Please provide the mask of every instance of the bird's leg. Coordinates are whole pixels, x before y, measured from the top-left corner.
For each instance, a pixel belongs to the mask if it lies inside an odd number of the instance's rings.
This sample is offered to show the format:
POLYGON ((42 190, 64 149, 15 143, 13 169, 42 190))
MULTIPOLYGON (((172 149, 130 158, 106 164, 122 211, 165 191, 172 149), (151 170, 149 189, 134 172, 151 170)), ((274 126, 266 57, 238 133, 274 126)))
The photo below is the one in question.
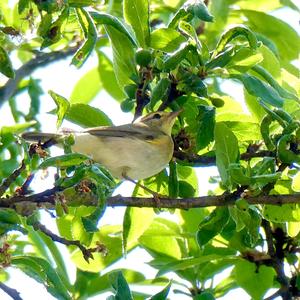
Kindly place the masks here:
POLYGON ((152 195, 156 203, 157 207, 161 206, 160 205, 160 199, 163 198, 160 194, 152 190, 138 182, 134 181, 133 179, 129 177, 125 174, 122 175, 122 176, 124 179, 129 181, 133 183, 139 187, 143 189, 152 195))

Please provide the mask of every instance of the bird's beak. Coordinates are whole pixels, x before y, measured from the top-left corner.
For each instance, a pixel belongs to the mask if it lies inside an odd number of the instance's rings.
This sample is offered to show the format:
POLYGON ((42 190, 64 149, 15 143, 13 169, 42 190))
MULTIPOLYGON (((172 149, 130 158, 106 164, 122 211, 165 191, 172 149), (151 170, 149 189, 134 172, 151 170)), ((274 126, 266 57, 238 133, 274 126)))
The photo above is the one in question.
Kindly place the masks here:
POLYGON ((182 112, 183 112, 184 109, 182 107, 180 110, 176 111, 170 113, 169 116, 170 119, 174 119, 182 112))

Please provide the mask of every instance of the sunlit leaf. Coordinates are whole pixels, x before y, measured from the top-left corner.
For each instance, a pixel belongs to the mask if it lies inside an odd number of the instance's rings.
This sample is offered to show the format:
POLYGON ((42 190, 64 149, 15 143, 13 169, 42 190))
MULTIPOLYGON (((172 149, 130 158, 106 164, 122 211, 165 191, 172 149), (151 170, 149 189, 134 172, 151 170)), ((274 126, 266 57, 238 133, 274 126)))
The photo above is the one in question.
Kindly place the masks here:
POLYGON ((57 115, 57 121, 56 125, 58 129, 59 128, 70 106, 70 105, 67 99, 60 95, 50 90, 49 93, 52 98, 54 101, 57 107, 56 113, 57 115))
POLYGON ((96 44, 97 38, 97 31, 94 23, 92 18, 91 17, 88 12, 87 12, 82 8, 77 8, 76 11, 79 22, 82 29, 85 34, 86 41, 84 43, 77 51, 72 59, 72 64, 79 68, 80 67, 82 66, 84 62, 85 62, 92 52, 96 44))
POLYGON ((104 89, 105 89, 107 93, 111 95, 114 99, 119 101, 123 100, 125 96, 123 92, 120 88, 117 81, 116 76, 113 69, 113 65, 111 61, 104 53, 100 52, 98 52, 98 61, 99 59, 98 68, 99 76, 104 89))
POLYGON ((124 16, 127 23, 130 24, 134 31, 138 42, 139 42, 140 47, 144 48, 149 45, 150 40, 149 19, 149 0, 125 0, 123 6, 124 4, 124 16))
POLYGON ((72 104, 69 108, 65 116, 66 119, 79 125, 83 127, 91 127, 104 126, 108 126, 112 125, 112 123, 108 116, 98 108, 85 104, 77 103, 79 104, 72 104))
POLYGON ((151 48, 167 52, 172 52, 176 50, 180 47, 180 45, 186 41, 185 37, 177 31, 171 28, 160 28, 153 31, 150 36, 151 39, 150 44, 151 48))
POLYGON ((222 122, 218 122, 215 126, 215 132, 214 132, 216 147, 216 163, 223 183, 227 186, 231 185, 230 179, 228 176, 228 169, 230 164, 237 162, 239 154, 238 142, 237 139, 230 129, 222 122))
POLYGON ((238 284, 255 300, 262 299, 267 290, 273 286, 273 281, 275 273, 273 268, 262 265, 257 268, 255 264, 245 260, 241 260, 236 262, 234 270, 235 278, 238 284), (256 282, 260 282, 259 286, 256 282))
POLYGON ((87 104, 92 101, 102 88, 102 83, 99 76, 98 70, 99 69, 95 67, 82 76, 77 82, 74 87, 72 93, 70 97, 70 102, 71 104, 80 103, 87 104))

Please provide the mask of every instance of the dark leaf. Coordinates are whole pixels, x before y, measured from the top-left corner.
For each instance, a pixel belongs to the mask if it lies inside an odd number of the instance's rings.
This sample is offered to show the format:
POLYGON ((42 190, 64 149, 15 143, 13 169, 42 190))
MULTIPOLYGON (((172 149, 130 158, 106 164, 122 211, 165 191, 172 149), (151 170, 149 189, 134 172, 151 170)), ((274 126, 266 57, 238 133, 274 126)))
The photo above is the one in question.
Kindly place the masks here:
POLYGON ((10 78, 14 78, 15 74, 10 60, 8 55, 6 51, 0 45, 0 72, 6 76, 10 78))
POLYGON ((132 300, 133 298, 127 282, 123 275, 121 271, 118 271, 110 274, 110 279, 112 286, 115 291, 115 300, 132 300))
POLYGON ((228 209, 227 207, 220 207, 222 208, 217 208, 207 217, 200 223, 199 228, 197 234, 197 241, 199 245, 201 248, 217 235, 221 233, 223 229, 228 222, 229 218, 229 214, 228 209))

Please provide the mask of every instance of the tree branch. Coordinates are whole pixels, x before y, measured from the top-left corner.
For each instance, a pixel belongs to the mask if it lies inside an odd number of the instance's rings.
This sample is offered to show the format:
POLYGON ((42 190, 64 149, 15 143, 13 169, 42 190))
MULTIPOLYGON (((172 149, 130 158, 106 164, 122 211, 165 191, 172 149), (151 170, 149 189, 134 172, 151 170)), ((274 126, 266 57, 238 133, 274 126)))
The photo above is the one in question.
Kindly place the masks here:
MULTIPOLYGON (((236 200, 240 198, 235 195, 229 194, 230 195, 207 196, 191 198, 177 199, 165 198, 161 198, 159 202, 159 207, 164 208, 171 208, 186 209, 203 207, 220 206, 229 206, 234 205, 236 200)), ((130 197, 123 197, 119 195, 114 197, 107 199, 107 206, 115 207, 118 206, 143 207, 157 207, 157 199, 152 198, 130 197)), ((264 204, 279 205, 295 203, 300 203, 300 194, 295 194, 293 195, 273 195, 263 196, 249 197, 245 198, 249 204, 264 204)))
POLYGON ((0 198, 10 186, 17 178, 25 168, 26 166, 24 160, 23 160, 20 167, 17 169, 5 179, 3 181, 0 186, 0 198))
MULTIPOLYGON (((291 300, 292 296, 289 290, 290 283, 288 278, 285 274, 284 269, 284 255, 280 255, 280 253, 281 249, 277 249, 276 244, 277 246, 278 242, 275 237, 275 234, 272 229, 269 221, 263 219, 261 224, 264 229, 266 237, 266 240, 268 248, 268 253, 270 256, 272 261, 272 265, 277 275, 277 280, 280 284, 281 286, 279 290, 278 289, 278 293, 282 298, 284 300, 291 300)), ((282 237, 280 234, 280 240, 279 242, 281 246, 279 246, 280 248, 283 244, 282 237)))
POLYGON ((45 66, 51 63, 65 58, 75 53, 78 48, 78 46, 62 51, 56 51, 48 53, 38 53, 35 58, 32 59, 20 67, 15 73, 15 77, 7 81, 5 85, 0 88, 0 107, 13 96, 16 92, 19 84, 21 80, 25 78, 31 74, 37 69, 45 66))
POLYGON ((107 250, 104 245, 99 243, 96 248, 87 248, 81 244, 79 240, 69 240, 65 238, 59 236, 55 234, 48 229, 42 224, 38 222, 37 222, 32 225, 35 230, 39 230, 49 237, 50 237, 52 241, 57 242, 58 242, 67 246, 72 246, 70 245, 76 246, 79 248, 83 255, 84 259, 89 263, 89 259, 93 259, 93 252, 100 252, 104 254, 108 253, 107 252, 107 250))
MULTIPOLYGON (((157 199, 141 197, 125 197, 118 195, 107 199, 107 206, 114 207, 149 207, 172 208, 185 209, 216 206, 230 206, 235 204, 235 202, 240 196, 235 193, 229 194, 211 196, 206 196, 191 198, 176 198, 161 198, 158 205, 157 199)), ((97 205, 97 198, 92 192, 80 193, 75 194, 64 191, 58 187, 54 187, 54 188, 46 190, 40 193, 34 194, 28 196, 24 195, 15 195, 9 198, 0 198, 0 208, 14 208, 15 205, 23 202, 25 206, 27 202, 36 203, 38 207, 43 204, 47 204, 51 207, 54 207, 56 199, 60 194, 64 199, 64 203, 69 206, 84 205, 88 205, 93 206, 97 205), (79 202, 81 198, 83 201, 79 202)), ((300 193, 296 194, 278 195, 264 195, 245 198, 249 204, 264 204, 279 205, 295 203, 300 203, 300 193)))
POLYGON ((22 300, 22 299, 19 294, 19 292, 15 289, 11 288, 4 284, 5 283, 0 282, 0 289, 1 289, 8 295, 13 299, 16 300, 22 300))

